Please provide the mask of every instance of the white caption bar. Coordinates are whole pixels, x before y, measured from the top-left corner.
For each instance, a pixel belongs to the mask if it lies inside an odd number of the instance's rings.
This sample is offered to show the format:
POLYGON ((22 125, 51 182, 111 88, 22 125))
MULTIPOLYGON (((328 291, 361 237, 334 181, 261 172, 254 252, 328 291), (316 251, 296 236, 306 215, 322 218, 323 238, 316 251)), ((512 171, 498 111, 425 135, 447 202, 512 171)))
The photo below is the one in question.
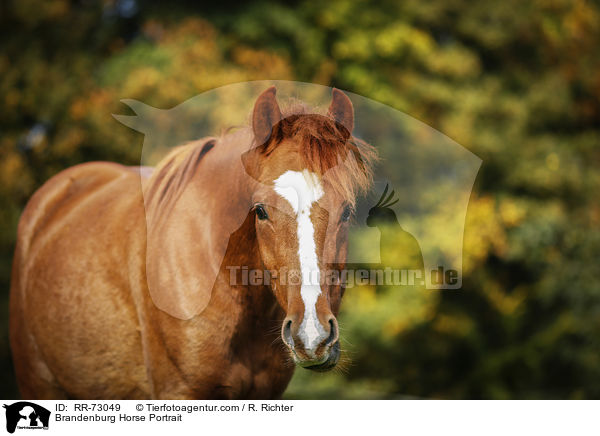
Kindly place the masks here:
POLYGON ((178 434, 236 434, 285 435, 322 433, 331 434, 370 434, 377 429, 387 429, 386 433, 397 434, 491 435, 525 434, 563 435, 567 434, 586 435, 600 435, 600 424, 597 418, 598 401, 344 401, 32 401, 5 400, 2 427, 16 435, 97 435, 135 433, 143 431, 144 435, 178 434))

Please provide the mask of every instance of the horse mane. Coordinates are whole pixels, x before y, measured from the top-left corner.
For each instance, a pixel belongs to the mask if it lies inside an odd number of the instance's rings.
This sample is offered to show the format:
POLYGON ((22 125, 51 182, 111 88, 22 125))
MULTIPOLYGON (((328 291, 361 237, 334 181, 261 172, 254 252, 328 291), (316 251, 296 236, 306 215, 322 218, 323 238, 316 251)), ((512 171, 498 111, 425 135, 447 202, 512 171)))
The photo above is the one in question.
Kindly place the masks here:
MULTIPOLYGON (((298 151, 303 162, 307 169, 321 176, 326 175, 333 187, 337 191, 348 201, 353 204, 357 195, 366 192, 372 182, 373 165, 378 159, 377 151, 373 146, 351 135, 343 125, 328 117, 320 114, 321 110, 291 98, 282 108, 282 120, 275 125, 268 141, 258 146, 253 142, 248 143, 248 149, 255 147, 266 157, 286 138, 296 137, 301 145, 298 151)), ((158 163, 145 187, 144 198, 147 210, 158 210, 173 204, 193 176, 204 155, 214 147, 218 138, 209 137, 177 146, 158 163)), ((227 135, 234 127, 224 130, 221 136, 227 135)))
POLYGON ((147 214, 149 210, 160 210, 157 206, 166 207, 174 203, 195 173, 197 168, 205 154, 209 152, 214 146, 216 142, 216 138, 211 137, 187 143, 176 147, 171 151, 158 163, 146 185, 144 193, 144 198, 147 214))

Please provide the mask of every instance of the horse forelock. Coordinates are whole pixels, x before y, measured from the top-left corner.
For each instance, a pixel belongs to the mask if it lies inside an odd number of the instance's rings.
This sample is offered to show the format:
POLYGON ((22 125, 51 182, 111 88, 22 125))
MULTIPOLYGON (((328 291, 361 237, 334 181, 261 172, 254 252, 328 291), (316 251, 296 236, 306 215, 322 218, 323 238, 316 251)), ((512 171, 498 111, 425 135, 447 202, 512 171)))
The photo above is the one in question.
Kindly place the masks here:
POLYGON ((297 152, 305 168, 321 177, 325 175, 333 188, 349 202, 354 203, 356 196, 360 193, 364 193, 372 183, 373 166, 377 159, 377 153, 375 148, 366 142, 352 136, 345 126, 326 116, 316 113, 311 113, 307 105, 295 105, 290 112, 284 113, 282 119, 273 128, 271 136, 266 143, 258 146, 258 150, 267 158, 285 139, 294 139, 298 145, 297 152))

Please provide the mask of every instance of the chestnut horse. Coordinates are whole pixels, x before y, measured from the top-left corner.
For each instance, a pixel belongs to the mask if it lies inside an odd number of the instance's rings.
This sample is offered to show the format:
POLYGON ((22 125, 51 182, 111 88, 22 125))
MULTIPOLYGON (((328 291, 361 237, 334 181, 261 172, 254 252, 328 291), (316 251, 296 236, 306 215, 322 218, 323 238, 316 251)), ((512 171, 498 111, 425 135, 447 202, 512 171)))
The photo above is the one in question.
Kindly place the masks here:
POLYGON ((10 339, 19 388, 24 399, 116 399, 278 398, 283 394, 296 365, 315 370, 334 368, 340 356, 337 315, 344 288, 338 280, 321 281, 328 268, 343 269, 347 251, 348 220, 357 194, 369 186, 375 149, 352 136, 354 113, 349 97, 335 89, 327 114, 320 115, 300 104, 282 113, 273 86, 257 97, 250 127, 177 147, 148 174, 140 169, 104 162, 85 163, 66 170, 53 177, 33 195, 20 220, 12 276, 10 303, 10 339), (270 282, 245 284, 236 280, 241 266, 262 271, 300 271, 300 280, 283 280, 283 274, 272 274, 270 282), (315 271, 319 281, 307 280, 315 271))

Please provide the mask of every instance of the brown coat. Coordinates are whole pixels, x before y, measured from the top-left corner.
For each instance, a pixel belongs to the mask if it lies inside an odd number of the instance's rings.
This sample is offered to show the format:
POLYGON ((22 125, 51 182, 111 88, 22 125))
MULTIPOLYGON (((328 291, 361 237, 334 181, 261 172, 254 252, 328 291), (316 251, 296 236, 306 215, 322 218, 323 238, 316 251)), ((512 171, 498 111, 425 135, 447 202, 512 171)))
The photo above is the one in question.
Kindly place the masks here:
MULTIPOLYGON (((255 107, 253 130, 242 130, 216 139, 206 139, 178 148, 160 163, 150 178, 141 177, 139 169, 111 163, 86 163, 66 170, 53 177, 34 194, 20 219, 12 276, 10 303, 10 339, 19 387, 24 398, 50 399, 175 398, 280 398, 293 373, 295 362, 319 370, 332 368, 340 357, 336 317, 343 289, 339 285, 323 287, 315 308, 324 336, 315 351, 307 354, 298 331, 304 309, 298 285, 232 286, 227 265, 244 265, 250 268, 278 267, 298 264, 294 220, 282 214, 276 221, 257 221, 252 202, 256 192, 280 202, 269 183, 284 171, 304 169, 303 153, 307 143, 327 152, 331 161, 347 147, 338 118, 352 116, 351 101, 337 90, 328 117, 306 117, 278 126, 293 131, 300 121, 312 135, 274 135, 253 155, 255 168, 261 168, 260 174, 249 177, 247 163, 240 158, 265 131, 270 132, 281 117, 272 87, 260 96, 255 107), (325 131, 335 142, 313 137, 313 132, 325 131)), ((326 187, 322 200, 313 209, 317 250, 321 265, 328 259, 344 264, 347 228, 337 217, 349 200, 338 192, 350 192, 351 177, 359 173, 355 167, 339 173, 326 187), (327 227, 328 219, 336 228, 327 227)), ((319 175, 327 170, 320 160, 309 162, 319 175)))

